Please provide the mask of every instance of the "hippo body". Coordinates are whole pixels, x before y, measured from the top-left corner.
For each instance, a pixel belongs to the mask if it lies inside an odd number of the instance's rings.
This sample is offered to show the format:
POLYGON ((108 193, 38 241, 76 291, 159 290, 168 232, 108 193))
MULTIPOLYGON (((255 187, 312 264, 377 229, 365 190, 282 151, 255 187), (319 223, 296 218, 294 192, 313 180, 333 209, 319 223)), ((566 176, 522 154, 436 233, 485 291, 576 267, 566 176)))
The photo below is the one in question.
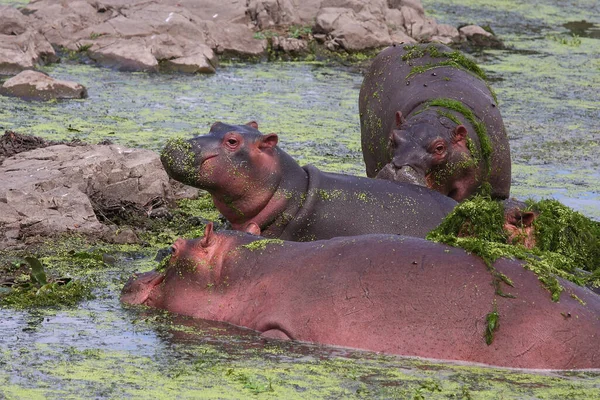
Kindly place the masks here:
POLYGON ((563 369, 600 367, 600 297, 589 290, 561 280, 565 289, 558 303, 552 302, 550 293, 542 287, 536 275, 514 260, 500 259, 494 267, 513 281, 514 288, 501 283, 502 290, 516 296, 512 299, 495 295, 492 276, 481 259, 462 250, 416 238, 393 235, 366 235, 303 243, 264 239, 241 232, 230 231, 212 232, 210 225, 204 238, 186 241, 179 239, 173 246, 173 254, 165 273, 149 272, 130 280, 123 290, 121 301, 131 304, 143 304, 198 318, 227 322, 259 331, 266 337, 314 342, 409 356, 475 362, 507 367, 563 369), (487 316, 495 311, 500 317, 490 345, 486 344, 487 316))
POLYGON ((476 73, 482 70, 458 53, 441 44, 418 45, 389 47, 376 56, 366 74, 360 90, 359 105, 362 148, 367 176, 425 185, 460 201, 475 193, 484 191, 483 184, 490 183, 492 197, 502 199, 509 197, 511 174, 510 150, 503 122, 494 96, 484 80, 476 73))
POLYGON ((262 135, 254 122, 247 125, 214 124, 209 134, 182 141, 169 143, 162 152, 163 164, 171 177, 186 184, 206 190, 211 193, 216 206, 236 230, 244 230, 247 224, 257 224, 263 236, 295 241, 306 241, 373 233, 391 233, 422 237, 438 225, 457 203, 453 200, 431 189, 405 183, 397 184, 387 181, 323 172, 312 166, 302 167, 277 146, 277 134, 262 135))

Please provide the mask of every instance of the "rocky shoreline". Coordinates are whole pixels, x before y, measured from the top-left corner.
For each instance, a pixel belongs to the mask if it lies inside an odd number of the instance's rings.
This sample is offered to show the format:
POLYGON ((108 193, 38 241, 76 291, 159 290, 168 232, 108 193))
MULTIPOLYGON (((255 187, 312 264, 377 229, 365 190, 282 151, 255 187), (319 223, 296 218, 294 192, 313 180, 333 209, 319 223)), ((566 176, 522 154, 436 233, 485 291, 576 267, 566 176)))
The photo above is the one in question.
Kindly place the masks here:
POLYGON ((301 2, 294 0, 167 0, 163 1, 93 0, 64 1, 56 0, 34 0, 22 9, 0 5, 0 75, 13 75, 43 65, 60 61, 59 55, 65 54, 99 65, 126 71, 175 71, 187 73, 215 73, 220 58, 264 59, 273 56, 310 58, 318 50, 347 54, 377 49, 396 43, 437 42, 452 44, 469 42, 479 45, 497 46, 502 43, 490 33, 474 25, 459 28, 437 22, 426 16, 420 0, 309 0, 301 2))

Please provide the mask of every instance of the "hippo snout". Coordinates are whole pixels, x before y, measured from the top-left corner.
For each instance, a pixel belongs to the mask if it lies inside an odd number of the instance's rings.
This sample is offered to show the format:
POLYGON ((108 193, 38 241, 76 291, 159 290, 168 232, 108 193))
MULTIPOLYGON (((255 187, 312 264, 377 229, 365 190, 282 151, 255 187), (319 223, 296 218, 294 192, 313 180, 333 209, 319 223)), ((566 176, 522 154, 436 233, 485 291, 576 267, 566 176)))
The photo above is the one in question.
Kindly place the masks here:
POLYGON ((151 271, 140 274, 134 274, 125 285, 122 291, 120 300, 124 303, 135 305, 142 304, 147 300, 152 290, 164 280, 164 275, 155 271, 151 271))
POLYGON ((389 180, 397 182, 404 182, 416 185, 423 186, 427 186, 425 176, 414 168, 410 166, 406 165, 400 167, 396 167, 393 163, 388 163, 379 172, 375 178, 389 180))

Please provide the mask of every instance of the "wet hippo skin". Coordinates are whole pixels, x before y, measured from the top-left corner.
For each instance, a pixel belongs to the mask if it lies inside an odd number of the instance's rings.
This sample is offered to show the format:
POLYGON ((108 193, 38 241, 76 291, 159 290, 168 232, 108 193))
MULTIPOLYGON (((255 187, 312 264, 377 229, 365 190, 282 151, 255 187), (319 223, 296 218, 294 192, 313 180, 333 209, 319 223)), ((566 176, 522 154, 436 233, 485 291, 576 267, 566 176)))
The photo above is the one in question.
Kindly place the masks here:
POLYGON ((589 290, 561 280, 565 290, 556 304, 534 273, 524 269, 521 262, 501 258, 494 267, 513 281, 514 288, 500 282, 501 290, 514 296, 509 298, 496 295, 492 275, 481 259, 462 250, 416 238, 393 235, 367 235, 301 243, 270 240, 238 231, 213 232, 210 224, 202 239, 175 241, 171 258, 165 273, 150 272, 131 279, 123 289, 121 301, 131 304, 143 304, 194 317, 227 322, 262 332, 264 336, 351 347, 402 355, 475 362, 507 367, 572 369, 600 367, 600 297, 589 290), (486 344, 487 316, 494 312, 498 314, 497 328, 493 333, 490 344, 486 344))
POLYGON ((248 223, 257 224, 264 236, 296 241, 306 241, 373 233, 391 233, 423 237, 441 221, 456 205, 455 201, 431 189, 406 183, 398 184, 387 181, 323 172, 312 166, 301 167, 295 160, 277 146, 278 138, 276 134, 261 134, 255 121, 244 125, 230 125, 218 122, 212 126, 208 135, 168 143, 161 156, 165 168, 171 177, 186 184, 206 190, 212 195, 215 205, 236 230, 243 230, 248 223))

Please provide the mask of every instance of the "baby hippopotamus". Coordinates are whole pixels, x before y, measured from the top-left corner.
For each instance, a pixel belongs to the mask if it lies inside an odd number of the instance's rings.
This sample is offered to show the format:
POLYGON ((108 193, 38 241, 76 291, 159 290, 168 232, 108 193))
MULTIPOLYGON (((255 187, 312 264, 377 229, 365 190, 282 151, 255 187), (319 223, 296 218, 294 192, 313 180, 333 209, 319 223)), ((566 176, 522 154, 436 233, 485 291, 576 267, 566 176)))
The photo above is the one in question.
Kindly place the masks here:
MULTIPOLYGON (((203 238, 175 241, 171 258, 164 273, 150 272, 133 277, 124 287, 121 298, 124 303, 147 305, 198 318, 227 322, 259 331, 266 337, 314 342, 409 356, 475 362, 507 367, 564 369, 600 367, 600 297, 585 288, 560 280, 565 289, 559 302, 553 302, 536 275, 514 260, 500 259, 493 266, 512 281, 513 287, 498 283, 515 298, 496 296, 492 275, 481 259, 462 250, 417 238, 394 235, 367 235, 310 242, 288 242, 276 239, 266 239, 239 231, 214 232, 209 223, 203 238)), ((250 231, 258 234, 258 226, 251 224, 250 231)))
POLYGON ((486 193, 497 199, 509 197, 511 178, 511 165, 509 145, 503 122, 493 94, 482 77, 483 73, 475 64, 460 53, 440 44, 418 44, 389 47, 377 55, 365 75, 359 96, 362 148, 367 175, 399 182, 410 182, 430 187, 460 202, 475 193, 486 193))
POLYGON ((373 233, 391 233, 422 237, 438 225, 457 203, 453 200, 431 189, 406 183, 397 184, 387 181, 323 172, 312 166, 301 167, 294 159, 277 146, 278 138, 276 134, 261 134, 255 121, 244 125, 233 125, 217 122, 212 126, 208 135, 198 136, 189 140, 174 140, 169 142, 161 154, 163 165, 171 177, 186 184, 206 190, 212 195, 215 205, 236 230, 243 230, 248 223, 256 223, 264 236, 295 241, 306 241, 373 233))

